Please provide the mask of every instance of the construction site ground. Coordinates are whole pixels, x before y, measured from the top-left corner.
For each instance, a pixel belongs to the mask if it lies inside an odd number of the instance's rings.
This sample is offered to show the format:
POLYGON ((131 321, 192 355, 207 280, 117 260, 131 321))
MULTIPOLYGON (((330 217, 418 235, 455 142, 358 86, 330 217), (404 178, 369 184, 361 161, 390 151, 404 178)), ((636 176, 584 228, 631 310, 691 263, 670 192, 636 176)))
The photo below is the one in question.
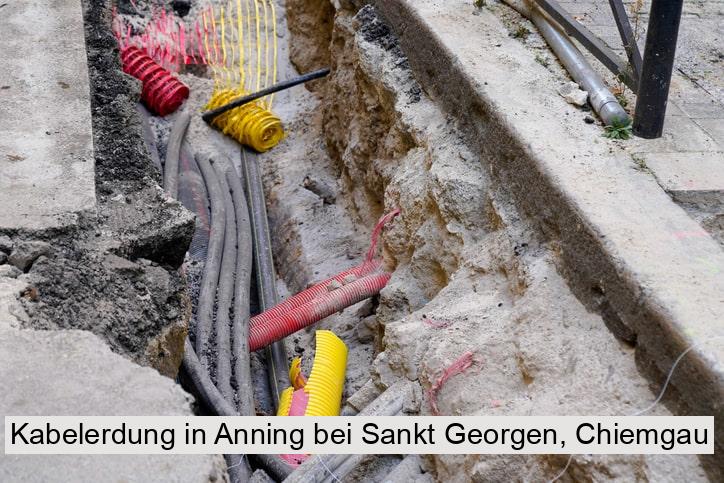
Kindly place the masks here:
MULTIPOLYGON (((723 3, 716 1, 686 2, 664 134, 660 139, 611 140, 592 111, 568 103, 557 91, 571 80, 531 23, 506 4, 492 0, 278 0, 279 78, 328 66, 332 73, 325 79, 278 94, 273 111, 283 120, 286 136, 275 149, 260 155, 280 293, 288 296, 363 260, 375 221, 397 207, 402 212, 382 234, 381 255, 393 278, 377 297, 358 304, 286 339, 288 354, 302 356, 305 370, 312 364, 315 328, 332 329, 350 348, 343 406, 354 413, 400 379, 417 384, 423 397, 409 404, 418 414, 475 415, 631 415, 646 409, 649 415, 714 415, 716 453, 724 447, 724 121, 721 34, 723 3), (432 392, 449 366, 469 352, 474 365, 432 392), (687 349, 662 400, 652 407, 675 360, 687 349)), ((181 265, 194 228, 193 215, 163 193, 138 114, 139 85, 120 71, 110 25, 111 1, 31 1, 0 6, 0 93, 0 380, 9 390, 0 395, 0 414, 192 415, 199 409, 175 380, 191 310, 181 265)), ((723 481, 724 467, 716 455, 523 455, 426 455, 412 461, 401 456, 368 457, 345 481, 505 481, 723 481)), ((0 481, 141 481, 224 481, 228 477, 222 456, 36 456, 1 456, 0 481)), ((238 167, 239 146, 194 116, 186 141, 195 149, 238 167)), ((606 1, 560 3, 623 55, 606 1)), ((193 91, 185 108, 198 113, 213 91, 210 72, 181 72, 180 77, 193 91)), ((175 114, 150 126, 162 153, 175 114)), ((639 8, 643 49, 649 2, 639 8)), ((601 66, 601 72, 613 90, 621 87, 601 66)), ((620 91, 632 109, 636 96, 620 91)))

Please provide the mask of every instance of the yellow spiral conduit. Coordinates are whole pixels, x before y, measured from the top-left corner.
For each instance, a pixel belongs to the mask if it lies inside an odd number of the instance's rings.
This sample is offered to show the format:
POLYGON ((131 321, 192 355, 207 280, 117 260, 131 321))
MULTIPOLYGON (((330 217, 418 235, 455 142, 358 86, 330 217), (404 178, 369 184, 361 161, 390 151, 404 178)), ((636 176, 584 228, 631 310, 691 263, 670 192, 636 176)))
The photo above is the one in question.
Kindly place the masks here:
MULTIPOLYGON (((214 78, 214 91, 206 109, 219 107, 238 97, 260 90, 276 83, 277 65, 276 13, 273 0, 230 0, 225 7, 221 6, 218 18, 211 12, 209 21, 204 17, 204 31, 220 32, 219 38, 210 45, 206 41, 204 47, 214 78)), ((281 120, 271 112, 273 94, 265 98, 239 107, 216 117, 211 124, 240 143, 259 152, 265 152, 277 145, 285 137, 281 120)))
MULTIPOLYGON (((345 379, 348 350, 344 342, 332 332, 327 330, 319 330, 315 332, 316 346, 316 352, 312 369, 308 380, 301 388, 289 387, 281 393, 277 416, 288 416, 291 408, 295 391, 303 390, 309 398, 304 412, 305 416, 338 416, 341 408, 341 401, 345 379)), ((292 363, 290 370, 290 379, 300 386, 303 382, 303 377, 299 378, 300 372, 299 360, 295 359, 292 363)))
POLYGON ((294 388, 290 386, 283 391, 280 395, 279 403, 278 405, 277 416, 288 416, 291 408, 293 394, 294 392, 294 388))
MULTIPOLYGON (((278 144, 284 136, 281 120, 268 110, 262 107, 259 102, 252 102, 228 111, 214 118, 212 124, 224 133, 230 136, 243 145, 250 147, 259 152, 266 152, 278 144)), ((213 109, 226 104, 238 97, 245 95, 244 91, 225 88, 215 91, 205 109, 213 109)))

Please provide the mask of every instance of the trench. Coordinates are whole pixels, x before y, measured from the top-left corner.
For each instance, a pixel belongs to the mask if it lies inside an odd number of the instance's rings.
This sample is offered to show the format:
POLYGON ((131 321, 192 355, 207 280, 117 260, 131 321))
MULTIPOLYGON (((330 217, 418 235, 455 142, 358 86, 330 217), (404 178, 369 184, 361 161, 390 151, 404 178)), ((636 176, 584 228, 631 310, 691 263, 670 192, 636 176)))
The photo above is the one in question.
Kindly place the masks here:
MULTIPOLYGON (((379 255, 392 277, 379 296, 362 301, 284 339, 287 365, 293 356, 301 356, 303 373, 312 369, 316 329, 331 330, 349 349, 342 402, 343 415, 363 411, 376 397, 403 381, 416 388, 405 403, 407 414, 621 414, 647 405, 656 395, 636 365, 633 342, 615 337, 616 313, 604 303, 582 302, 562 274, 559 249, 519 213, 506 188, 490 172, 501 159, 490 159, 468 144, 454 116, 443 111, 418 84, 392 30, 371 6, 321 0, 289 0, 277 3, 280 79, 328 65, 333 71, 328 78, 277 95, 274 111, 284 122, 286 137, 277 147, 255 158, 261 171, 277 281, 273 288, 258 286, 256 273, 251 273, 251 314, 263 309, 256 300, 261 290, 277 290, 283 299, 363 261, 376 220, 397 207, 402 213, 383 233, 379 255), (448 380, 438 391, 432 392, 450 366, 469 353, 473 367, 448 380)), ((551 480, 567 467, 563 480, 642 480, 707 478, 698 459, 689 455, 667 459, 651 455, 576 456, 569 462, 561 455, 428 455, 413 461, 403 455, 362 457, 356 464, 341 464, 344 474, 323 475, 319 480, 338 477, 348 481, 381 481, 393 473, 401 481, 468 481, 551 480)), ((213 159, 216 164, 243 174, 245 163, 239 145, 193 116, 180 152, 179 201, 198 216, 182 271, 192 310, 188 316, 191 342, 195 342, 203 270, 210 252, 209 227, 213 215, 198 158, 213 159)), ((255 414, 274 414, 276 401, 268 384, 269 359, 255 353, 251 365, 255 414)), ((208 69, 188 69, 178 75, 192 90, 184 109, 199 110, 207 101, 214 84, 208 69)), ((156 147, 161 167, 176 114, 163 118, 148 116, 147 144, 156 147)), ((218 406, 198 388, 187 368, 180 382, 201 401, 198 414, 220 413, 218 406)), ((674 394, 653 413, 666 416, 679 402, 674 394)), ((122 15, 135 22, 143 16, 123 3, 122 15)), ((182 17, 199 15, 200 7, 192 1, 182 17)), ((212 353, 209 363, 212 381, 220 369, 212 353)), ((269 462, 252 460, 252 468, 269 468, 269 462)))
MULTIPOLYGON (((331 11, 328 1, 288 1, 287 18, 292 41, 291 62, 300 69, 313 68, 328 58, 333 74, 289 107, 291 120, 288 141, 266 156, 266 180, 272 228, 278 235, 275 251, 281 276, 294 291, 327 274, 351 256, 364 240, 365 229, 382 213, 399 206, 403 214, 384 236, 384 262, 395 271, 373 314, 344 314, 321 323, 327 327, 350 332, 345 341, 357 338, 369 362, 359 373, 348 374, 347 385, 386 387, 400 379, 415 382, 426 395, 418 411, 430 415, 429 392, 445 371, 466 352, 473 352, 476 362, 472 370, 449 380, 437 396, 440 414, 595 414, 600 412, 623 414, 656 398, 656 389, 644 376, 646 369, 637 366, 634 341, 626 340, 613 307, 594 287, 580 287, 566 278, 558 247, 519 212, 505 185, 492 172, 504 158, 489 158, 468 143, 453 114, 443 111, 416 81, 392 30, 373 8, 361 6, 364 2, 347 2, 331 11), (332 224, 334 230, 318 230, 332 224)), ((566 464, 566 458, 551 455, 521 456, 423 456, 424 476, 439 481, 508 481, 513 474, 532 481, 550 481, 566 464)), ((574 480, 635 479, 708 478, 705 464, 694 457, 671 459, 612 456, 574 456, 563 477, 574 480)), ((681 400, 670 394, 659 414, 681 410, 681 400)))

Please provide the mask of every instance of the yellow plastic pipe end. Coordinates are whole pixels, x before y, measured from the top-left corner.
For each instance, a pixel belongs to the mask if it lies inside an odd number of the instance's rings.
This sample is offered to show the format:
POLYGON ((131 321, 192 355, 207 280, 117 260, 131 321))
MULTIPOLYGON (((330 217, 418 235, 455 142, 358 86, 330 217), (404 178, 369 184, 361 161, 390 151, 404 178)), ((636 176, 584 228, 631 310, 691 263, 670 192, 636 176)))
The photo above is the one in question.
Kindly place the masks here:
MULTIPOLYGON (((255 101, 230 110, 214 118, 212 124, 218 128, 225 134, 229 135, 240 143, 250 147, 259 152, 268 151, 278 144, 284 137, 283 127, 280 119, 264 107, 264 101, 255 101)), ((246 95, 245 91, 238 89, 227 89, 218 90, 214 92, 206 107, 208 109, 213 109, 229 103, 236 98, 246 95)))
MULTIPOLYGON (((293 385, 287 388, 281 393, 278 407, 277 416, 288 416, 295 401, 294 397, 295 391, 302 389, 308 398, 304 412, 304 416, 334 416, 339 415, 341 407, 341 401, 345 380, 348 350, 344 342, 332 332, 327 330, 319 330, 315 332, 316 346, 316 352, 311 373, 307 381, 301 373, 301 358, 294 358, 290 366, 289 375, 293 385)), ((298 400, 296 404, 304 404, 303 400, 298 400)))

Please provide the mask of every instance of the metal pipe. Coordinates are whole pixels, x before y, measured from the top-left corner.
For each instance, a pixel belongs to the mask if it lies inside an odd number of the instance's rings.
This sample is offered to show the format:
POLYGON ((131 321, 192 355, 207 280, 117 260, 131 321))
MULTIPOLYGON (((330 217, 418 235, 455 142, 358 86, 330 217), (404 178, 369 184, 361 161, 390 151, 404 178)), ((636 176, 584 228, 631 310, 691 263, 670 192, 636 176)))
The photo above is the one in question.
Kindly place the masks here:
MULTIPOLYGON (((272 250, 262 180, 257 155, 249 150, 242 148, 242 158, 241 163, 247 188, 246 190, 252 228, 252 236, 254 247, 254 262, 256 269, 259 303, 262 311, 275 306, 279 300, 276 284, 276 274, 273 261, 272 250)), ((291 385, 288 375, 286 350, 282 339, 266 347, 266 353, 268 364, 268 376, 275 408, 276 411, 281 392, 291 385)))
POLYGON ((643 61, 642 74, 640 81, 633 126, 633 133, 638 136, 649 139, 661 137, 663 129, 668 96, 675 54, 683 0, 653 0, 651 7, 643 61))
POLYGON ((630 117, 618 102, 614 95, 610 92, 601 78, 585 59, 582 54, 565 34, 555 27, 545 17, 535 4, 530 7, 531 19, 556 55, 574 80, 589 94, 589 101, 593 109, 601 118, 605 125, 624 125, 630 122, 630 117))
POLYGON ((632 90, 636 91, 637 79, 632 73, 629 65, 625 62, 602 40, 592 33, 589 29, 579 22, 574 19, 563 7, 554 0, 535 0, 535 5, 541 12, 545 12, 564 33, 576 39, 596 58, 615 75, 628 85, 632 90))
POLYGON ((630 117, 607 88, 599 75, 588 63, 580 52, 564 32, 554 26, 546 17, 537 5, 528 0, 524 3, 513 0, 503 0, 507 4, 532 21, 570 75, 589 95, 589 101, 593 109, 600 117, 605 125, 624 125, 630 122, 630 117))

